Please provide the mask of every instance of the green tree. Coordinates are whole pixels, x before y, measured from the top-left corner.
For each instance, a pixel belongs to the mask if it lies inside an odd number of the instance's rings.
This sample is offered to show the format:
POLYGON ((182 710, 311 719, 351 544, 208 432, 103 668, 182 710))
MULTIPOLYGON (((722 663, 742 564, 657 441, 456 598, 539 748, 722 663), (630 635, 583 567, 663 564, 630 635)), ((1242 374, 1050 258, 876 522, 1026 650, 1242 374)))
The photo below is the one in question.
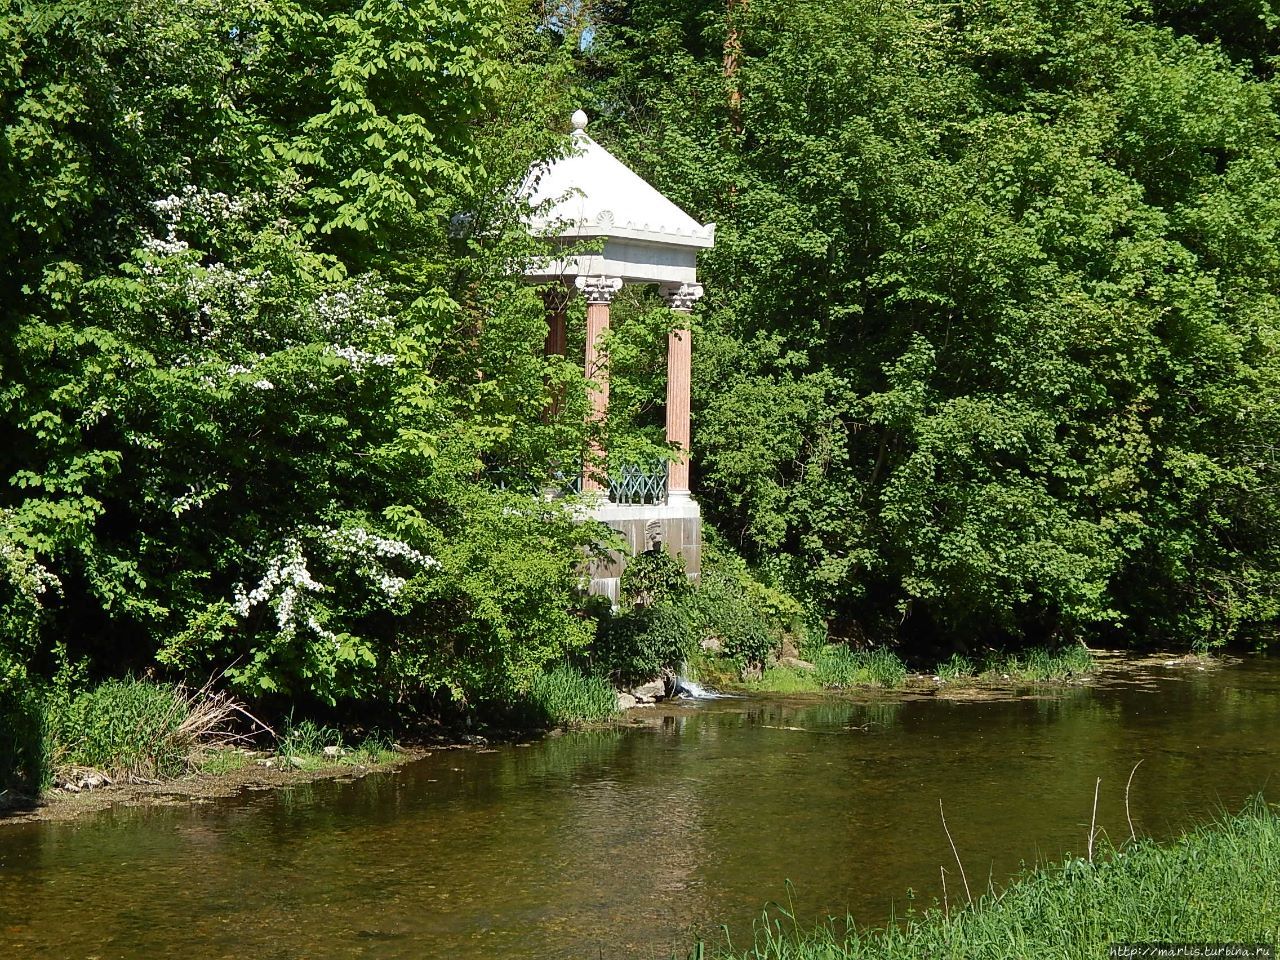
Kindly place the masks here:
MULTIPOLYGON (((703 260, 709 294, 698 317, 694 445, 711 516, 773 576, 791 583, 844 624, 887 638, 958 634, 996 639, 1067 634, 1215 645, 1232 638, 1269 643, 1277 610, 1273 443, 1276 432, 1275 287, 1276 101, 1266 70, 1232 59, 1189 21, 1122 0, 981 3, 754 3, 733 13, 741 53, 730 97, 723 74, 726 7, 642 0, 599 6, 596 37, 584 57, 603 137, 697 216, 719 222, 717 249, 703 260)), ((1275 31, 1262 20, 1254 52, 1263 57, 1275 31)))
POLYGON ((590 638, 574 610, 578 546, 586 535, 563 511, 494 484, 488 466, 503 462, 533 474, 582 450, 581 377, 542 358, 542 301, 510 269, 532 250, 512 192, 529 164, 558 149, 546 120, 565 84, 548 64, 531 71, 529 44, 513 40, 534 15, 490 2, 75 2, 15 4, 2 29, 0 220, 16 254, 0 265, 4 443, 0 452, 4 611, 23 608, 26 646, 5 645, 14 663, 48 671, 57 641, 99 673, 150 667, 199 678, 221 670, 244 694, 309 703, 444 707, 512 696, 545 665, 590 638), (545 418, 548 376, 566 386, 563 416, 545 418))

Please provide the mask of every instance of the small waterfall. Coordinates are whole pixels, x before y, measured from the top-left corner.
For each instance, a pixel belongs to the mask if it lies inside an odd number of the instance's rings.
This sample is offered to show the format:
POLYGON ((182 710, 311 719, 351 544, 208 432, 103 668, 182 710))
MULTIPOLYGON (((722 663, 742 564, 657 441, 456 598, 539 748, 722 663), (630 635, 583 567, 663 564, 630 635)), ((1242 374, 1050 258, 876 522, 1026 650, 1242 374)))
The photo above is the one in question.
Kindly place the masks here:
POLYGON ((691 699, 705 700, 722 698, 724 695, 705 689, 695 682, 680 676, 675 676, 673 684, 673 696, 691 699))

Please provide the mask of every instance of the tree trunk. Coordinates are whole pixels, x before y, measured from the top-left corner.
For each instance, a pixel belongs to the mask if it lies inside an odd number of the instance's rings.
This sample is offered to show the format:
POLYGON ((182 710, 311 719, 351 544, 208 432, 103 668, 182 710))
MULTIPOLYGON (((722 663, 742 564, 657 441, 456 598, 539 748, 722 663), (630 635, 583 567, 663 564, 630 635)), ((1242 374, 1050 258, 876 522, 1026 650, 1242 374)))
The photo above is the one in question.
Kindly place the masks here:
POLYGON ((742 51, 742 40, 741 21, 747 10, 749 0, 726 0, 726 34, 723 59, 723 71, 728 89, 728 109, 730 130, 736 135, 740 135, 743 131, 741 112, 742 96, 737 77, 742 51))

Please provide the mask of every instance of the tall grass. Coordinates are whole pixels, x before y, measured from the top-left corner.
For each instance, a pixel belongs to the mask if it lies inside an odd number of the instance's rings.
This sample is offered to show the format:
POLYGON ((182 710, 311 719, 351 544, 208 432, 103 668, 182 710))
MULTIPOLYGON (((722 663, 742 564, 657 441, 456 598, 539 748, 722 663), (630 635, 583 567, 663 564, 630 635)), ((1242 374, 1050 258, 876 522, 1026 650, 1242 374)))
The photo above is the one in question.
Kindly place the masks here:
POLYGON ((857 686, 875 686, 889 688, 900 686, 906 680, 907 670, 902 660, 892 651, 881 649, 857 651, 841 644, 829 644, 822 647, 814 661, 817 679, 825 687, 843 688, 857 686))
POLYGON ((191 768, 199 746, 212 740, 236 739, 228 728, 229 720, 242 709, 226 695, 134 679, 110 680, 78 695, 52 698, 46 705, 52 767, 81 766, 97 768, 116 778, 161 778, 178 776, 191 768))
POLYGON ((1092 655, 1085 647, 1077 644, 1054 650, 1038 647, 1014 653, 992 654, 983 659, 981 671, 984 677, 1030 682, 1042 682, 1063 680, 1089 673, 1095 665, 1092 655))
POLYGON ((538 676, 533 683, 529 693, 529 702, 540 720, 557 725, 605 720, 616 712, 617 704, 616 693, 607 681, 597 676, 589 676, 570 665, 562 664, 538 676))
POLYGON ((759 960, 920 960, 927 958, 983 958, 987 960, 1095 960, 1108 955, 1109 944, 1131 942, 1251 942, 1275 945, 1280 931, 1280 816, 1259 798, 1240 814, 1200 828, 1165 846, 1144 839, 1090 861, 1075 858, 1027 873, 1000 893, 988 892, 970 905, 934 908, 882 929, 858 930, 851 921, 830 922, 813 930, 800 929, 791 910, 769 914, 757 927, 754 943, 744 951, 728 945, 710 950, 700 943, 693 956, 759 960))
POLYGON ((947 660, 938 665, 936 675, 942 680, 948 682, 954 682, 970 678, 977 672, 974 662, 969 658, 956 652, 947 660))
POLYGON ((816 692, 825 689, 843 689, 859 687, 873 687, 894 688, 901 686, 907 677, 907 667, 893 651, 882 649, 856 651, 844 644, 826 644, 813 653, 813 669, 778 666, 768 669, 761 678, 747 684, 751 689, 775 693, 816 692))
POLYGON ((282 725, 277 735, 276 746, 277 755, 304 769, 313 769, 335 762, 344 764, 379 763, 393 759, 396 754, 396 747, 391 737, 378 731, 367 732, 358 741, 352 741, 340 728, 316 723, 309 719, 295 722, 291 715, 282 725), (334 754, 325 754, 326 748, 337 748, 334 754))

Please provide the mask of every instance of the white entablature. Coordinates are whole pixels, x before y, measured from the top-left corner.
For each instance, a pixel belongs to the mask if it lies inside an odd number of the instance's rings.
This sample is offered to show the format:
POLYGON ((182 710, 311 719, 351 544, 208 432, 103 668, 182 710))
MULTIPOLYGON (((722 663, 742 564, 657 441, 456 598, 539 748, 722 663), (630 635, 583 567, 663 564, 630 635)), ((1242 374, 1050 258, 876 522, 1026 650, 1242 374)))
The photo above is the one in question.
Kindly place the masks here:
POLYGON ((668 288, 697 285, 696 252, 714 246, 715 223, 700 224, 588 136, 586 114, 580 110, 574 114, 571 150, 567 155, 531 172, 523 190, 534 212, 529 223, 535 233, 556 238, 565 247, 592 240, 604 240, 602 252, 544 259, 525 271, 532 280, 552 280, 579 277, 614 277, 628 283, 658 283, 668 288))

